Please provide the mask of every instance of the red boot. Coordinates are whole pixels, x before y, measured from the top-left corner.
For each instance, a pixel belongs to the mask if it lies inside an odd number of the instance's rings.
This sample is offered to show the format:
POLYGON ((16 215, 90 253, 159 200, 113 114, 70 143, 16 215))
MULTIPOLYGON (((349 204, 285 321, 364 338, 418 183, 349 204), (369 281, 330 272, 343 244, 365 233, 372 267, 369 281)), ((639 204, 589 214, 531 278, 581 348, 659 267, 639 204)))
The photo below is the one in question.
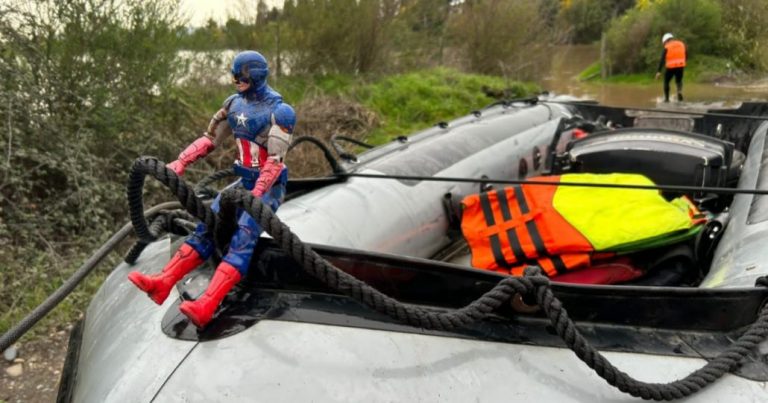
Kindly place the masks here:
POLYGON ((181 304, 179 308, 181 312, 185 315, 199 328, 204 327, 212 318, 217 308, 221 302, 234 285, 240 281, 241 275, 237 269, 223 260, 218 267, 207 288, 204 294, 195 301, 186 301, 181 304))
POLYGON ((150 298, 156 303, 160 305, 165 301, 169 294, 172 287, 188 273, 204 262, 204 261, 197 251, 185 242, 177 251, 161 273, 150 275, 146 275, 136 271, 129 273, 128 277, 138 288, 147 293, 150 298))

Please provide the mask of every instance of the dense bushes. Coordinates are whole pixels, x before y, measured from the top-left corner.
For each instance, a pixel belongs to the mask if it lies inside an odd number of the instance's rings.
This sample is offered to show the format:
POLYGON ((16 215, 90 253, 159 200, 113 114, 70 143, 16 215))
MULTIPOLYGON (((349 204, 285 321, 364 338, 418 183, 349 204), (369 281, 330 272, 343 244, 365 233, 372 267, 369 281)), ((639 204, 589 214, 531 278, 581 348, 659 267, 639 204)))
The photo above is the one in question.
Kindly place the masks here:
POLYGON ((608 56, 605 61, 608 74, 635 72, 645 68, 650 55, 656 54, 658 56, 660 52, 659 41, 652 41, 656 37, 652 34, 653 12, 649 10, 635 9, 614 21, 606 34, 606 47, 608 56), (657 45, 652 47, 651 43, 657 45))
POLYGON ((634 0, 565 0, 559 12, 558 19, 558 24, 567 34, 568 39, 574 43, 590 43, 600 39, 604 30, 606 29, 611 20, 623 14, 626 10, 634 5, 634 0))
POLYGON ((606 33, 606 66, 611 74, 648 72, 654 70, 659 60, 662 48, 660 40, 664 32, 671 32, 686 43, 693 64, 706 63, 708 68, 716 68, 729 64, 733 67, 753 71, 764 71, 768 64, 768 29, 765 24, 768 13, 768 0, 666 0, 651 2, 644 2, 645 6, 632 9, 619 19, 614 20, 606 33))
POLYGON ((720 40, 724 49, 728 49, 728 56, 734 65, 747 70, 762 71, 768 70, 768 0, 720 0, 723 5, 722 28, 722 36, 720 40))
POLYGON ((3 96, 0 105, 0 119, 3 123, 3 157, 0 161, 0 296, 0 329, 4 329, 19 312, 27 311, 49 294, 99 240, 104 240, 125 215, 124 184, 126 170, 137 155, 152 152, 164 157, 177 148, 179 133, 189 129, 191 108, 174 80, 181 72, 176 56, 176 26, 174 1, 153 2, 96 0, 63 2, 50 1, 0 5, 0 86, 3 96))

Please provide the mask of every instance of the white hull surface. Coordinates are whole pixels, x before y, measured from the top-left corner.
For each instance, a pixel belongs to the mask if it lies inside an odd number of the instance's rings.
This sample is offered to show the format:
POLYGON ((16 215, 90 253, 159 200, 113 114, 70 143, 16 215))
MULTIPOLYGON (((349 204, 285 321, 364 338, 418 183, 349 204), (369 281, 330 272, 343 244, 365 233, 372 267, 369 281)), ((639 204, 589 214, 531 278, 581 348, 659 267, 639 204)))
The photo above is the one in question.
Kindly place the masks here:
MULTIPOLYGON (((90 346, 81 352, 80 384, 74 397, 74 402, 204 402, 458 402, 629 402, 638 400, 617 390, 600 378, 568 349, 482 341, 461 338, 295 322, 263 320, 243 332, 221 339, 203 342, 180 341, 166 337, 158 326, 165 312, 139 293, 132 293, 124 279, 132 268, 122 263, 110 276, 88 310, 89 324, 83 336, 83 346, 90 346), (118 307, 126 303, 138 309, 128 312, 118 307), (111 322, 111 327, 102 326, 99 320, 111 322), (96 311, 108 317, 95 318, 96 311)), ((684 377, 707 363, 702 359, 645 354, 606 352, 605 356, 616 366, 639 380, 664 383, 684 377)), ((733 375, 726 375, 711 386, 685 400, 693 402, 765 402, 768 397, 768 382, 756 382, 733 375)), ((151 245, 141 257, 149 259, 170 254, 170 243, 166 240, 151 245)), ((174 290, 163 308, 170 307, 177 295, 174 290)))

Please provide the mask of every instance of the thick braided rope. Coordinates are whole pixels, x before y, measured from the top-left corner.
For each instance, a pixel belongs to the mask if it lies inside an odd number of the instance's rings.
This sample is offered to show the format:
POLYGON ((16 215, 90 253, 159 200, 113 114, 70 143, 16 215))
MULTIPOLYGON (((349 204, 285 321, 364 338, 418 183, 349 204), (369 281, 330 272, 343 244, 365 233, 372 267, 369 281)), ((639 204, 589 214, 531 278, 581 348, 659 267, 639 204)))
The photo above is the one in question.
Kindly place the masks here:
POLYGON ((194 191, 196 195, 203 195, 210 198, 215 198, 217 194, 216 190, 209 188, 211 184, 219 180, 228 178, 236 176, 233 168, 229 168, 227 169, 219 170, 198 182, 194 187, 194 191))
POLYGON ((541 287, 537 293, 537 300, 554 326, 557 333, 579 358, 610 384, 623 392, 645 399, 662 400, 680 399, 695 393, 717 380, 726 373, 738 368, 742 359, 749 355, 759 343, 763 341, 768 333, 768 304, 759 311, 757 319, 738 340, 701 368, 679 380, 664 384, 641 382, 619 370, 588 343, 569 318, 561 303, 548 287, 541 287))
POLYGON ((229 189, 222 194, 221 205, 221 221, 232 219, 238 206, 247 211, 275 240, 283 248, 310 274, 328 286, 345 294, 377 311, 409 324, 430 329, 445 330, 467 326, 487 316, 516 293, 525 295, 533 293, 536 288, 549 284, 549 280, 544 276, 536 275, 520 278, 511 277, 506 278, 475 301, 466 306, 450 312, 439 312, 405 304, 380 292, 369 285, 330 264, 305 244, 267 207, 249 193, 233 189, 229 189))
MULTIPOLYGON (((173 229, 175 224, 174 220, 179 219, 188 219, 193 218, 188 212, 180 210, 174 210, 170 211, 161 211, 154 219, 149 227, 149 232, 154 239, 156 239, 161 235, 173 229)), ((124 258, 124 261, 129 264, 134 264, 147 245, 152 242, 143 239, 139 239, 134 244, 124 258)))
POLYGON ((670 400, 682 398, 697 392, 739 366, 741 361, 768 335, 768 305, 762 308, 757 319, 736 342, 710 362, 682 379, 664 384, 642 382, 617 369, 582 336, 558 299, 553 295, 548 278, 542 277, 538 268, 527 268, 524 278, 509 277, 501 281, 491 290, 472 303, 453 312, 439 313, 404 304, 383 294, 359 280, 328 263, 308 247, 267 207, 249 193, 232 189, 222 195, 222 221, 226 217, 234 217, 235 207, 243 208, 295 259, 312 275, 330 287, 334 288, 376 310, 412 325, 441 330, 465 326, 486 316, 517 292, 523 295, 535 290, 538 302, 565 343, 584 362, 611 385, 626 393, 645 399, 670 400))
MULTIPOLYGON (((124 262, 131 264, 135 263, 142 252, 151 241, 144 239, 139 239, 134 244, 124 258, 124 262)), ((165 229, 165 224, 168 222, 161 216, 154 219, 148 230, 153 239, 157 239, 165 229)))
POLYGON ((131 170, 127 187, 127 195, 130 211, 130 218, 139 240, 149 242, 155 241, 156 236, 152 234, 143 214, 143 189, 145 176, 151 175, 169 188, 171 192, 175 195, 189 213, 198 218, 210 228, 215 228, 217 223, 217 217, 203 201, 197 198, 189 186, 173 171, 165 167, 164 163, 153 157, 139 157, 134 163, 131 170))

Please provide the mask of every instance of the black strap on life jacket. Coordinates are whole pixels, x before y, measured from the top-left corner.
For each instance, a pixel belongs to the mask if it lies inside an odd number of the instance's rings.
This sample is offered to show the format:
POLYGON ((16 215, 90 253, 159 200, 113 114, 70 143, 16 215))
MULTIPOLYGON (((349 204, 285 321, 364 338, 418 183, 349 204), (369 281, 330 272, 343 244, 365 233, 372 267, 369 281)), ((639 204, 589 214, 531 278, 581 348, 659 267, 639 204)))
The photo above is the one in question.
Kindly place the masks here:
MULTIPOLYGON (((526 228, 535 248, 539 259, 529 259, 523 249, 515 228, 508 228, 506 233, 509 245, 515 257, 514 264, 508 262, 504 255, 501 240, 498 234, 489 235, 489 241, 496 264, 500 267, 508 269, 518 265, 529 264, 540 264, 548 259, 559 275, 568 271, 568 267, 558 255, 550 255, 547 251, 535 221, 531 219, 525 223, 526 228)), ((478 196, 487 226, 490 227, 496 224, 492 206, 487 192, 483 192, 478 196)), ((504 222, 510 221, 513 217, 504 188, 496 191, 497 202, 504 222)), ((513 189, 522 214, 530 213, 530 211, 521 186, 517 185, 513 189)))

